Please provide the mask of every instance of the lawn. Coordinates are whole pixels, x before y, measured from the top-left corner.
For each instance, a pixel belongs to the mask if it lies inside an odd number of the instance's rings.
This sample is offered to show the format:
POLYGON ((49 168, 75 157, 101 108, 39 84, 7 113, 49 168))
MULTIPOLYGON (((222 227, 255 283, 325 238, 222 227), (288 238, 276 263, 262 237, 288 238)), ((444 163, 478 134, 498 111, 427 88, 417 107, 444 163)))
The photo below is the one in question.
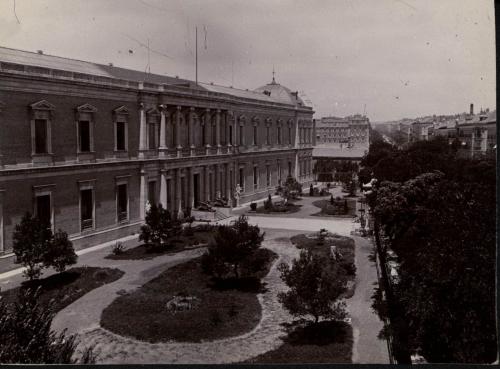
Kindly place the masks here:
POLYGON ((247 361, 247 363, 347 363, 351 363, 353 339, 352 327, 344 322, 325 321, 315 324, 307 325, 296 328, 292 328, 291 332, 285 337, 283 345, 274 350, 265 353, 247 361))
POLYGON ((346 200, 347 202, 348 210, 347 214, 329 214, 326 209, 329 204, 331 206, 330 199, 323 199, 312 202, 312 205, 321 209, 321 211, 317 213, 311 215, 315 216, 330 217, 347 218, 351 218, 356 215, 356 206, 355 204, 356 200, 352 199, 342 199, 342 201, 346 200))
POLYGON ((159 248, 150 248, 143 244, 133 248, 123 250, 122 252, 116 254, 112 253, 106 256, 105 259, 120 260, 128 260, 151 259, 158 256, 176 253, 188 249, 192 249, 206 246, 212 239, 212 232, 210 226, 205 226, 203 227, 192 227, 192 231, 183 230, 182 234, 171 238, 166 243, 166 245, 159 248))
POLYGON ((118 297, 102 312, 101 325, 114 333, 153 343, 173 340, 184 342, 198 342, 240 335, 253 329, 261 319, 261 307, 256 295, 266 290, 260 281, 268 272, 277 256, 274 252, 262 248, 257 252, 267 257, 267 262, 262 270, 254 276, 242 279, 236 284, 234 280, 222 284, 214 282, 209 276, 203 273, 201 265, 201 258, 197 258, 170 268, 157 277, 131 293, 118 297), (178 309, 172 308, 175 303, 178 309))
POLYGON ((290 240, 298 249, 309 249, 316 253, 327 257, 331 257, 331 249, 333 245, 338 253, 340 253, 341 258, 339 262, 345 269, 349 278, 348 285, 348 291, 344 297, 347 298, 352 297, 354 292, 355 264, 355 243, 352 238, 330 233, 329 232, 322 242, 317 238, 318 234, 313 233, 308 236, 301 234, 291 237, 290 240))
POLYGON ((122 277, 124 272, 118 269, 112 268, 88 267, 75 267, 61 273, 55 274, 45 278, 31 282, 25 282, 19 287, 7 290, 1 293, 2 300, 8 303, 16 302, 19 291, 28 288, 41 288, 39 300, 42 304, 48 304, 50 300, 54 300, 53 310, 56 312, 61 310, 92 290, 104 285, 115 281, 122 277))

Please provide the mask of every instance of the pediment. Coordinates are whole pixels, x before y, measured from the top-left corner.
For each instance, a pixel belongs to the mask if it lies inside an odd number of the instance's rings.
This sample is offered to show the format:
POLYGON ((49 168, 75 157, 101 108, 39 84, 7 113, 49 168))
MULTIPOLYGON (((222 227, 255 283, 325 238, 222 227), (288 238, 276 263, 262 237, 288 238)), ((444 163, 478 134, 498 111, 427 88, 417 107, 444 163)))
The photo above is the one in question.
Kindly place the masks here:
POLYGON ((158 116, 160 115, 160 111, 156 108, 152 108, 146 111, 147 116, 148 115, 153 116, 158 116))
POLYGON ((129 114, 129 110, 124 106, 121 106, 113 110, 113 113, 119 115, 127 115, 129 114))
POLYGON ((77 107, 76 110, 81 113, 95 113, 97 112, 97 108, 90 104, 86 103, 82 105, 77 107))
POLYGON ((34 110, 51 110, 49 111, 55 110, 55 106, 47 101, 46 100, 42 100, 29 105, 33 111, 34 110))

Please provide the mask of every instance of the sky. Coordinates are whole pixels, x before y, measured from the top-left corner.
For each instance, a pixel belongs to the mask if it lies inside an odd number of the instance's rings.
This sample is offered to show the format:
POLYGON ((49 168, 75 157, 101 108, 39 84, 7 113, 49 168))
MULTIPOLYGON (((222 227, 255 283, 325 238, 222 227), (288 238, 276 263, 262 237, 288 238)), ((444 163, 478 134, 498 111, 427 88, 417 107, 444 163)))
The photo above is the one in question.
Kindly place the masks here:
POLYGON ((195 29, 198 28, 198 69, 199 81, 246 89, 254 89, 271 81, 274 67, 276 81, 301 95, 303 99, 312 103, 316 118, 329 115, 342 116, 365 112, 371 121, 383 121, 437 114, 450 114, 468 111, 470 102, 477 107, 496 109, 495 26, 493 1, 484 0, 179 0, 0 0, 0 46, 30 51, 42 50, 47 54, 90 61, 195 80, 195 29))

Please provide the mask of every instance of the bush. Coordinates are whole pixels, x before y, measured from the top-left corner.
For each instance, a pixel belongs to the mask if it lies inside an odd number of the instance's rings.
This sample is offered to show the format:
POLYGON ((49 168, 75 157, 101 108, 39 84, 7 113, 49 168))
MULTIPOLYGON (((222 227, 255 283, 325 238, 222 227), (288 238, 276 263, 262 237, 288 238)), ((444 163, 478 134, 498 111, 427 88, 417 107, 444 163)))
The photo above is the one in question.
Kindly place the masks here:
POLYGON ((147 247, 158 248, 170 238, 179 235, 182 231, 181 222, 171 218, 170 212, 163 208, 161 204, 157 205, 153 204, 148 211, 146 215, 145 224, 140 228, 141 232, 139 236, 139 241, 144 241, 147 247))
POLYGON ((42 273, 43 268, 53 267, 56 271, 61 272, 69 265, 75 264, 77 260, 77 256, 74 251, 73 246, 66 233, 60 230, 53 234, 50 228, 47 224, 42 223, 38 218, 34 217, 28 212, 23 217, 20 224, 16 224, 13 236, 13 250, 16 256, 16 262, 21 264, 26 267, 24 274, 30 281, 39 278, 42 273))
MULTIPOLYGON (((74 364, 78 362, 73 357, 77 346, 76 335, 66 336, 65 331, 58 334, 50 329, 54 315, 53 308, 54 300, 47 306, 42 305, 38 302, 40 292, 29 289, 21 290, 16 302, 10 305, 0 302, 0 363, 5 364, 74 364)), ((84 351, 80 363, 85 364, 94 364, 96 358, 91 347, 84 351)))
POLYGON ((333 205, 334 205, 334 199, 333 195, 331 195, 330 200, 330 204, 333 205))
POLYGON ((123 253, 124 251, 124 247, 122 243, 120 242, 116 242, 112 249, 112 254, 117 255, 119 255, 123 253))
POLYGON ((338 320, 346 318, 345 303, 337 301, 346 291, 347 278, 344 271, 338 264, 333 262, 328 258, 308 250, 306 251, 301 251, 299 259, 294 259, 291 268, 285 263, 280 264, 278 268, 281 274, 281 278, 291 290, 284 292, 278 293, 278 298, 288 312, 296 317, 300 317, 313 316, 315 324, 320 318, 338 320))
POLYGON ((257 203, 253 202, 252 203, 251 201, 250 208, 252 211, 256 211, 257 207, 257 203))
POLYGON ((232 225, 219 225, 214 235, 214 241, 209 245, 207 253, 202 257, 202 265, 203 269, 206 273, 211 274, 218 278, 224 278, 229 272, 233 273, 235 278, 240 278, 240 265, 253 256, 255 252, 259 249, 264 238, 264 233, 261 234, 258 226, 248 225, 248 219, 244 216, 240 216, 238 220, 232 225))

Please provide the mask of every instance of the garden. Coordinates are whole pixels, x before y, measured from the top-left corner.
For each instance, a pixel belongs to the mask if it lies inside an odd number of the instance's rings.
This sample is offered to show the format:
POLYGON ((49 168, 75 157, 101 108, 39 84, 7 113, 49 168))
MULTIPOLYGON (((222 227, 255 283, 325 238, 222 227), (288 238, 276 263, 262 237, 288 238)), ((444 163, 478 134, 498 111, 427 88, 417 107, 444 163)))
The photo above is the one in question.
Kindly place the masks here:
POLYGON ((256 203, 251 203, 250 206, 251 211, 254 211, 260 214, 271 214, 275 213, 280 214, 288 214, 298 212, 301 206, 295 203, 302 195, 302 186, 295 178, 288 176, 285 182, 276 188, 276 194, 281 197, 281 201, 272 202, 271 193, 260 208, 256 203))
POLYGON ((356 216, 356 200, 350 198, 333 197, 333 195, 330 195, 330 199, 323 199, 315 201, 311 204, 320 209, 322 209, 317 213, 311 215, 315 216, 333 217, 348 218, 356 216))
POLYGON ((252 330, 261 319, 261 308, 257 295, 266 290, 262 280, 268 273, 277 255, 271 251, 260 247, 264 237, 257 226, 249 225, 246 218, 242 216, 231 225, 221 225, 214 228, 213 235, 206 252, 203 256, 172 267, 138 289, 115 299, 103 312, 101 319, 101 326, 115 333, 149 342, 164 342, 172 340, 184 342, 198 342, 236 336, 252 330))

